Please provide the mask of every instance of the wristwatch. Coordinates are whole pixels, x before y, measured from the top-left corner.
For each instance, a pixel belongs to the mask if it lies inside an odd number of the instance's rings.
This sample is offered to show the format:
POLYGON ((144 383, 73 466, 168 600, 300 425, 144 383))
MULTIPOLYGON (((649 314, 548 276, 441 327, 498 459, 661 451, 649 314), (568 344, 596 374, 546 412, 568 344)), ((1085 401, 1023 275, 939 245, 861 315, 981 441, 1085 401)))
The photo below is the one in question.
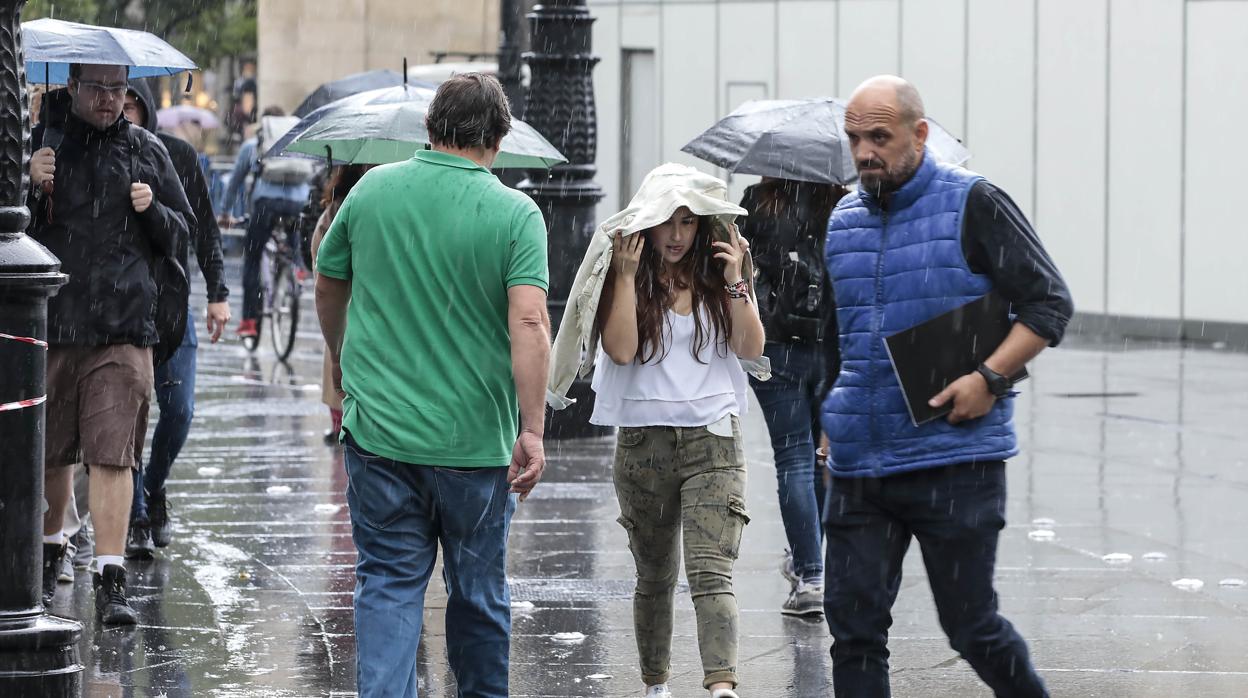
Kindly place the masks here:
POLYGON ((1000 399, 1008 396, 1009 393, 1013 386, 1013 382, 1010 378, 997 373, 990 368, 985 364, 980 364, 976 370, 986 381, 989 392, 996 398, 1000 399))

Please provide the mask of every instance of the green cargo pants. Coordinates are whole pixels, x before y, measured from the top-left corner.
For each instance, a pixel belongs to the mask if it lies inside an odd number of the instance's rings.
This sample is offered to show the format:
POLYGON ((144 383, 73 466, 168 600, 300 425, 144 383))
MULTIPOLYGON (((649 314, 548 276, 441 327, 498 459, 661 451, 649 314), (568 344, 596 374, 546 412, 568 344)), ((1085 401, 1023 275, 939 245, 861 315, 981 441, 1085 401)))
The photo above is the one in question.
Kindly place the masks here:
POLYGON ((749 519, 745 507, 746 471, 738 420, 732 417, 732 438, 713 435, 704 427, 648 427, 620 429, 614 467, 614 480, 621 511, 619 522, 626 529, 637 570, 637 581, 634 599, 634 623, 643 680, 647 686, 666 682, 669 676, 673 625, 673 601, 680 561, 680 544, 682 529, 686 573, 696 611, 699 646, 704 672, 704 686, 722 682, 737 683, 738 611, 732 584, 732 569, 738 554, 742 532, 749 519))

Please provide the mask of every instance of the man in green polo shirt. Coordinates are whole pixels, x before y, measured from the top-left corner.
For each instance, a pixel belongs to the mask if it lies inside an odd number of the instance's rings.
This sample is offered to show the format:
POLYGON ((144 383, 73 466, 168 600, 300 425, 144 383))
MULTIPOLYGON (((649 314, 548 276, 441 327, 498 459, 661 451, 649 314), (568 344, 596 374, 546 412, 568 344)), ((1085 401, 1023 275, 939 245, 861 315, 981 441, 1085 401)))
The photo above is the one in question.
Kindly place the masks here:
POLYGON ((546 230, 541 213, 530 198, 503 185, 489 170, 510 127, 509 104, 494 77, 466 73, 441 84, 425 120, 433 147, 405 162, 374 168, 353 188, 326 234, 318 253, 317 310, 344 398, 343 439, 353 537, 358 553, 355 611, 358 692, 362 696, 416 696, 416 652, 421 631, 425 590, 441 543, 449 596, 446 612, 448 658, 463 695, 507 696, 511 599, 506 584, 506 537, 516 498, 523 499, 539 481, 545 462, 542 439, 550 338, 546 302, 548 280, 546 230))

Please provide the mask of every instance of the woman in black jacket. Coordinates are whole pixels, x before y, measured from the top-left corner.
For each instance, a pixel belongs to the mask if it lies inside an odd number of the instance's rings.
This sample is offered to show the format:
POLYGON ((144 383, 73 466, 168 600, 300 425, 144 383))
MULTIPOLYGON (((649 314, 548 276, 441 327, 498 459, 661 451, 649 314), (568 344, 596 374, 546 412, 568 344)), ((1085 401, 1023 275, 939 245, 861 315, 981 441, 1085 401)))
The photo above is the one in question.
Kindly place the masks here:
POLYGON ((820 433, 819 410, 823 395, 826 372, 825 343, 836 344, 834 304, 823 263, 823 248, 830 211, 847 191, 841 186, 766 178, 746 190, 740 205, 750 211, 742 227, 742 235, 750 240, 757 274, 756 284, 759 306, 767 338, 764 354, 771 360, 772 378, 766 382, 751 380, 769 429, 774 452, 781 512, 788 542, 782 571, 793 587, 781 613, 796 616, 816 616, 822 614, 823 580, 822 533, 819 521, 824 481, 816 466, 815 444, 820 433))

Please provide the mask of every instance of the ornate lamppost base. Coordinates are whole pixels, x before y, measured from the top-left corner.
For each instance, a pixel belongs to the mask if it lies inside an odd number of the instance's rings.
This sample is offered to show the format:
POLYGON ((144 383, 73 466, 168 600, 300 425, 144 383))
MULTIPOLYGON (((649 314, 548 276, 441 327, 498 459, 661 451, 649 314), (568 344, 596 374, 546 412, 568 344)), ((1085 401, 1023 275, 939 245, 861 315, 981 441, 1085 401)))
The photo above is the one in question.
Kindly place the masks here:
POLYGON ((79 662, 77 643, 81 632, 81 625, 74 621, 44 614, 31 617, 22 622, 0 620, 0 692, 7 698, 77 698, 81 693, 82 666, 79 662))

